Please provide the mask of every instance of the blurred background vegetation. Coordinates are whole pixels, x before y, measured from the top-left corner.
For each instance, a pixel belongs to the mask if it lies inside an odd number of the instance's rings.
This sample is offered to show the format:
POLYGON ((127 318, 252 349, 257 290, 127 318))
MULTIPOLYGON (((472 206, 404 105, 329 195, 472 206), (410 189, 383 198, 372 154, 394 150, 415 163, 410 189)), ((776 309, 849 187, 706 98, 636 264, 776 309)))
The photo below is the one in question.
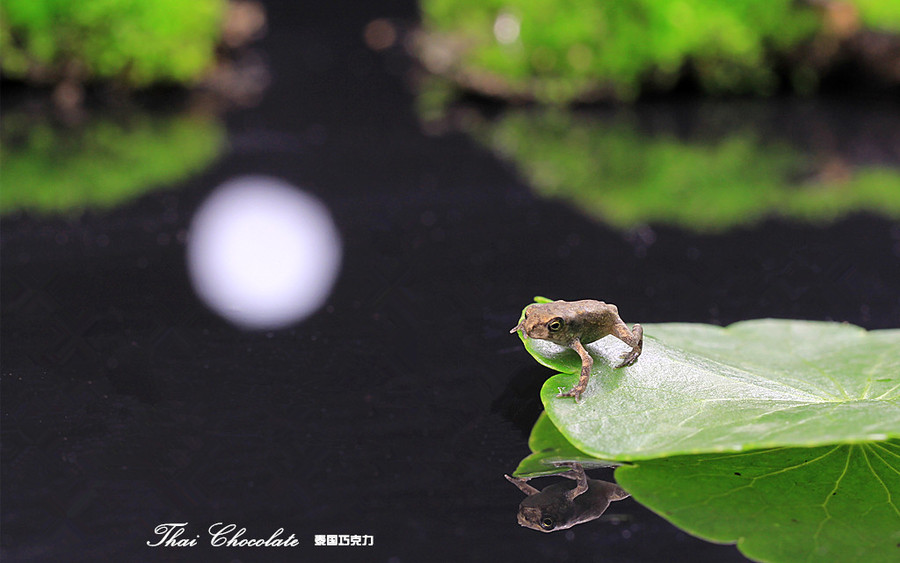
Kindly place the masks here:
POLYGON ((144 86, 157 82, 191 83, 197 81, 215 62, 215 49, 220 38, 227 5, 226 0, 193 0, 186 2, 178 0, 92 0, 84 2, 65 0, 4 0, 0 8, 0 65, 5 76, 39 82, 55 82, 70 78, 82 81, 92 79, 113 79, 129 86, 144 86))
POLYGON ((491 96, 512 99, 529 99, 556 104, 600 99, 633 100, 643 91, 664 91, 687 79, 707 93, 768 95, 787 87, 805 94, 814 91, 822 74, 848 59, 857 59, 886 81, 900 82, 896 51, 900 20, 900 3, 877 0, 619 0, 420 0, 423 22, 415 50, 429 71, 450 78, 462 88, 491 96))
MULTIPOLYGON (((813 98, 827 79, 832 81, 831 94, 890 98, 900 91, 900 3, 871 0, 592 0, 420 0, 423 23, 410 44, 427 72, 419 81, 418 112, 433 132, 449 127, 462 130, 509 162, 537 194, 563 200, 607 224, 627 230, 650 224, 668 224, 700 232, 719 231, 773 217, 824 224, 859 210, 900 219, 900 138, 878 126, 847 139, 846 123, 859 119, 870 125, 880 122, 879 108, 851 116, 852 100, 834 107, 816 106, 810 111, 783 101, 813 98), (693 134, 686 135, 676 127, 649 129, 641 123, 667 100, 682 101, 659 111, 677 120, 680 111, 693 134), (860 151, 833 141, 844 136, 848 145, 889 147, 880 158, 859 158, 860 151), (475 109, 485 95, 502 111, 482 112, 475 109), (799 117, 785 120, 783 114, 794 110, 799 117), (703 99, 722 98, 723 102, 700 104, 703 99), (772 100, 748 104, 753 97, 772 100)), ((897 105, 884 104, 880 109, 897 110, 897 105)))
POLYGON ((126 201, 150 190, 169 186, 208 167, 225 148, 227 134, 219 114, 230 106, 256 101, 267 83, 265 68, 245 61, 246 46, 264 33, 265 12, 254 0, 91 0, 83 3, 66 0, 4 0, 0 6, 0 65, 5 87, 0 139, 0 213, 71 214, 87 209, 103 209, 126 201), (150 105, 165 106, 164 111, 148 109, 150 105))
MULTIPOLYGON (((633 102, 647 92, 659 94, 684 86, 692 98, 713 95, 765 96, 791 92, 812 96, 823 78, 840 68, 896 90, 900 83, 900 3, 877 0, 491 0, 420 0, 422 23, 406 42, 433 77, 422 82, 416 103, 425 124, 439 121, 462 92, 486 95, 506 102, 535 101, 559 108, 574 102, 633 102)), ((253 0, 94 0, 84 3, 61 0, 5 0, 0 6, 0 66, 4 79, 51 88, 54 103, 68 112, 39 117, 3 105, 1 212, 28 209, 44 212, 108 205, 202 169, 223 149, 225 132, 213 112, 189 110, 182 115, 148 112, 135 105, 130 117, 97 118, 104 110, 82 111, 85 84, 106 84, 125 92, 158 84, 213 87, 233 98, 256 99, 266 78, 258 71, 238 73, 227 57, 261 34, 266 16, 253 0)), ((462 129, 515 165, 537 193, 567 199, 590 214, 623 229, 649 222, 675 223, 699 230, 719 230, 773 214, 803 219, 831 219, 856 209, 898 216, 900 185, 896 153, 880 163, 855 163, 838 155, 813 154, 788 142, 768 139, 768 133, 740 126, 715 137, 690 139, 644 132, 630 119, 600 119, 597 115, 593 113, 512 109, 492 118, 462 120, 462 129)))

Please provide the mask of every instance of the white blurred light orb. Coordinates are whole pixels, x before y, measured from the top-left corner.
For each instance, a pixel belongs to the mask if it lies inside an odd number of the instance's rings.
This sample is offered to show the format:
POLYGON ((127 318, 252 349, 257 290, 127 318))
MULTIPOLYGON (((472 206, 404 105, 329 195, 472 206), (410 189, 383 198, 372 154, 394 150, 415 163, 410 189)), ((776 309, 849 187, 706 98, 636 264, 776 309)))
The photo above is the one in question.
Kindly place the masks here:
POLYGON ((196 292, 209 307, 234 324, 249 329, 275 329, 299 322, 321 307, 330 293, 340 268, 341 246, 339 234, 326 207, 316 198, 280 180, 266 177, 242 177, 228 181, 215 190, 197 211, 191 223, 187 245, 188 270, 196 292))

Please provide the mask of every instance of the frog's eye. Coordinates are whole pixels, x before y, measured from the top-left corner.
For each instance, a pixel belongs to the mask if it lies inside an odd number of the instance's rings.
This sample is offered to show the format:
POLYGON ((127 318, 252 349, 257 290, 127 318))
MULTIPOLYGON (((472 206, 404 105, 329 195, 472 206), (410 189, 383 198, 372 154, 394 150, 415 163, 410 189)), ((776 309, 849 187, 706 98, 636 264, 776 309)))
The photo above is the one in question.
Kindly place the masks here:
POLYGON ((562 319, 558 318, 555 318, 547 324, 548 331, 555 332, 560 331, 563 325, 562 319))
POLYGON ((550 530, 554 528, 555 524, 554 519, 548 516, 544 516, 540 522, 541 527, 546 530, 550 530))

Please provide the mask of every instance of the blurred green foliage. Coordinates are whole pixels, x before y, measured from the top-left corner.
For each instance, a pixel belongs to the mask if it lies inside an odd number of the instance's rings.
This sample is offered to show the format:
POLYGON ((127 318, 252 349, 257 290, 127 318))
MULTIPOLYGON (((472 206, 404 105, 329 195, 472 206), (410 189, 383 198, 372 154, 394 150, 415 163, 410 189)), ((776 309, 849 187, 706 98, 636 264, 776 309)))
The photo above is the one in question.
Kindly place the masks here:
POLYGON ((882 0, 852 0, 852 4, 859 10, 859 15, 860 19, 865 26, 873 29, 897 33, 900 32, 900 3, 882 0))
MULTIPOLYGON (((532 97, 548 103, 564 103, 597 95, 632 100, 647 83, 663 89, 675 83, 688 62, 701 86, 710 93, 771 93, 778 85, 777 68, 792 48, 822 30, 824 10, 793 0, 596 0, 585 2, 578 0, 420 0, 425 33, 422 45, 433 47, 430 54, 424 49, 419 50, 430 69, 478 88, 482 83, 496 90, 499 83, 507 97, 532 97)), ((900 3, 877 0, 851 0, 859 4, 859 19, 867 26, 897 28, 900 21, 900 3)), ((811 82, 809 66, 799 65, 803 85, 811 82)))
POLYGON ((900 219, 900 170, 875 167, 848 169, 839 165, 834 173, 827 173, 829 162, 817 162, 794 147, 781 143, 766 142, 752 131, 734 131, 716 140, 689 143, 666 134, 642 134, 627 116, 609 123, 574 113, 512 111, 491 122, 470 122, 470 132, 479 140, 514 164, 534 189, 544 196, 569 200, 585 212, 621 229, 633 228, 646 223, 670 224, 697 231, 720 231, 775 215, 818 222, 830 221, 852 211, 864 210, 900 219))
POLYGON ((201 172, 220 154, 226 138, 224 126, 216 119, 200 115, 168 116, 133 115, 125 123, 101 117, 77 129, 58 128, 45 121, 35 123, 27 114, 20 113, 5 116, 0 131, 2 146, 0 157, 0 213, 5 214, 20 210, 42 213, 76 212, 86 208, 107 208, 137 196, 151 189, 170 185, 193 173, 201 172))
POLYGON ((115 79, 132 86, 144 86, 154 82, 191 83, 213 64, 227 0, 91 0, 82 2, 69 0, 4 0, 0 6, 0 66, 6 76, 54 81, 61 77, 115 79))

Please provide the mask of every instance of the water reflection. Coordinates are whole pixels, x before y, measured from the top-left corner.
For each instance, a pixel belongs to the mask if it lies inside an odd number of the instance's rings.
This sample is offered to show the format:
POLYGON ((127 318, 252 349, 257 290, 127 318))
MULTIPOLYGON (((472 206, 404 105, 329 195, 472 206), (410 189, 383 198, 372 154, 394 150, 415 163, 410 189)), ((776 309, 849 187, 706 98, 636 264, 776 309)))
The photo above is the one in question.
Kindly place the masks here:
POLYGON ((420 113, 430 129, 459 128, 515 166, 538 195, 571 202, 579 210, 622 230, 636 230, 645 225, 668 224, 700 232, 721 232, 774 217, 823 224, 856 212, 867 212, 895 219, 900 217, 900 156, 896 104, 883 103, 860 109, 847 105, 724 103, 677 106, 645 106, 633 111, 572 111, 512 109, 492 116, 462 104, 442 106, 441 92, 425 91, 420 96, 420 113))
POLYGON ((506 479, 515 485, 528 496, 519 505, 518 520, 520 525, 543 532, 557 531, 570 528, 575 525, 591 521, 601 517, 612 501, 625 499, 630 495, 616 484, 587 477, 583 466, 577 463, 561 464, 569 469, 557 474, 573 481, 552 484, 540 491, 526 482, 531 478, 515 478, 505 475, 506 479))
POLYGON ((86 116, 82 123, 68 127, 53 121, 45 114, 14 111, 5 115, 0 126, 0 139, 4 149, 0 154, 0 168, 3 172, 3 188, 0 192, 0 213, 5 214, 24 210, 37 214, 75 213, 82 210, 111 208, 154 189, 166 187, 206 168, 218 157, 225 142, 224 126, 218 118, 198 111, 178 114, 161 114, 139 111, 117 116, 86 116))
POLYGON ((187 247, 188 268, 196 292, 209 307, 229 321, 244 328, 259 329, 279 328, 302 320, 317 310, 327 298, 338 274, 341 257, 341 244, 338 232, 326 207, 316 198, 279 180, 265 177, 244 177, 225 182, 203 203, 192 220, 187 247))

